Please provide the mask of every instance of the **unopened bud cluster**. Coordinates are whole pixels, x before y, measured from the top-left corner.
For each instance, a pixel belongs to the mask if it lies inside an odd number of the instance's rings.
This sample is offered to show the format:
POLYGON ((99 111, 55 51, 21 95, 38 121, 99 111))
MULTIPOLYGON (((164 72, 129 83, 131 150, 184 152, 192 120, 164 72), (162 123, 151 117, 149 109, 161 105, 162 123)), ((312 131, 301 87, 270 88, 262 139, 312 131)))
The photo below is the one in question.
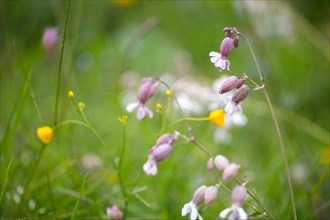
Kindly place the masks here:
POLYGON ((210 158, 207 164, 207 167, 209 171, 213 171, 213 163, 217 169, 222 172, 222 177, 225 181, 226 180, 233 178, 235 175, 236 177, 237 172, 240 167, 241 166, 234 163, 230 163, 228 159, 225 156, 221 155, 217 155, 216 157, 212 158, 210 158))

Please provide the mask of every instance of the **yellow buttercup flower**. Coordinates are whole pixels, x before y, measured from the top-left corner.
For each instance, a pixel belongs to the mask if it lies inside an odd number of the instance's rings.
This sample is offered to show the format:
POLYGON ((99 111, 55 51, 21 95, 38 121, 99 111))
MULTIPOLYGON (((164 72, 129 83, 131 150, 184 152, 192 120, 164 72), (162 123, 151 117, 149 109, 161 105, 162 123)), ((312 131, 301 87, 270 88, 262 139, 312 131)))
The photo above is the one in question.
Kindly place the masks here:
POLYGON ((222 127, 224 126, 224 115, 225 117, 224 111, 223 109, 220 109, 210 112, 209 116, 209 120, 214 124, 222 127))
POLYGON ((169 88, 166 92, 166 96, 171 97, 172 95, 171 89, 170 91, 169 88))
POLYGON ((78 105, 80 109, 82 109, 86 107, 86 104, 83 102, 79 102, 78 105))
POLYGON ((162 109, 162 105, 159 103, 156 104, 156 109, 157 111, 161 111, 162 109))
POLYGON ((37 135, 41 142, 45 144, 49 144, 52 140, 53 136, 53 129, 51 127, 47 126, 45 126, 37 128, 37 135))
POLYGON ((70 98, 74 97, 74 92, 70 90, 68 93, 68 97, 70 98))

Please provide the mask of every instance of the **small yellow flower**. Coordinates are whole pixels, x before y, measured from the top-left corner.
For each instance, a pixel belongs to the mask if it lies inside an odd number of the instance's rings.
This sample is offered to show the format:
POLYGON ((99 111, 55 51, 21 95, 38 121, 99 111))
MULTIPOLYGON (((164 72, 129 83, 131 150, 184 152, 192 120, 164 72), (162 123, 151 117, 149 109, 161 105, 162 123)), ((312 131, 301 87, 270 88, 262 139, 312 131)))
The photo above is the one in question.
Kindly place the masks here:
POLYGON ((121 7, 129 7, 134 5, 135 3, 136 5, 137 0, 113 0, 112 2, 118 6, 121 7))
POLYGON ((68 95, 69 99, 70 98, 74 97, 74 92, 71 90, 69 90, 68 95))
POLYGON ((41 142, 45 144, 49 144, 52 140, 53 136, 53 129, 51 127, 47 126, 45 126, 37 128, 37 135, 41 142))
POLYGON ((78 105, 80 109, 82 109, 86 107, 86 104, 83 102, 79 102, 78 105))
POLYGON ((128 116, 127 115, 123 115, 117 119, 124 125, 126 124, 128 116))
POLYGON ((156 104, 156 109, 157 111, 161 111, 162 109, 162 105, 159 103, 156 104))
POLYGON ((224 126, 224 115, 225 117, 224 111, 223 109, 220 109, 210 112, 209 116, 209 120, 214 124, 222 127, 224 126))
POLYGON ((330 164, 330 147, 325 147, 321 149, 320 162, 321 164, 328 165, 330 164))
POLYGON ((171 89, 170 91, 169 88, 166 92, 166 96, 171 97, 172 95, 171 89))

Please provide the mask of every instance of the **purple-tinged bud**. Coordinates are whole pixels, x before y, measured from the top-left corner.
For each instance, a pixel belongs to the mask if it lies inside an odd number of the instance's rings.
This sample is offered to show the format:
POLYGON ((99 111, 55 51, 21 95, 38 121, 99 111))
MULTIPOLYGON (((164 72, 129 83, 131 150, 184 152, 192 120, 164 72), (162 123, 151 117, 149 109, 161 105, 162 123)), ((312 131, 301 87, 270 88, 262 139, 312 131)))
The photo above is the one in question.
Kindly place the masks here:
POLYGON ((234 46, 234 40, 229 37, 225 37, 222 42, 220 46, 220 52, 222 59, 226 58, 231 52, 234 46))
POLYGON ((158 84, 153 82, 153 78, 149 77, 148 78, 144 78, 138 92, 138 99, 141 104, 145 104, 154 94, 156 91, 158 87, 158 84))
POLYGON ((238 104, 246 98, 248 94, 250 89, 249 88, 247 85, 242 85, 240 88, 235 91, 232 97, 232 103, 233 101, 236 105, 238 104))
POLYGON ((213 166, 214 168, 213 164, 213 160, 214 159, 210 158, 207 163, 207 170, 211 172, 213 171, 213 166))
POLYGON ((51 56, 53 52, 55 46, 57 42, 58 36, 58 32, 56 27, 51 27, 53 28, 47 28, 44 33, 42 39, 42 43, 48 55, 51 56))
POLYGON ((222 84, 219 89, 219 93, 222 94, 232 90, 233 89, 237 87, 237 83, 239 79, 235 76, 231 76, 227 78, 226 78, 222 84))
POLYGON ((172 150, 172 146, 169 144, 163 144, 158 146, 154 148, 153 149, 151 153, 150 151, 150 153, 156 162, 162 161, 163 160, 167 158, 171 152, 172 150))
POLYGON ((204 200, 205 204, 209 204, 213 202, 216 199, 218 191, 218 186, 210 186, 209 188, 208 186, 205 192, 204 200))
POLYGON ((162 144, 168 143, 168 144, 172 145, 176 138, 173 136, 169 134, 164 134, 162 135, 158 138, 156 142, 156 146, 158 146, 162 144))
POLYGON ((233 163, 231 164, 230 164, 224 169, 223 174, 223 179, 226 180, 231 178, 235 176, 237 172, 240 167, 239 165, 233 163))
POLYGON ((236 205, 241 206, 244 202, 246 197, 247 191, 245 187, 243 186, 236 186, 232 192, 232 203, 236 205))
POLYGON ((233 40, 234 40, 234 46, 236 49, 239 45, 239 36, 235 36, 233 40))
POLYGON ((194 193, 192 201, 193 204, 197 205, 201 204, 204 200, 205 192, 207 188, 205 185, 200 186, 199 189, 198 187, 194 193))
POLYGON ((231 37, 232 35, 232 28, 228 27, 226 27, 222 30, 226 33, 226 37, 231 37))
POLYGON ((236 88, 239 89, 245 82, 247 78, 245 77, 241 77, 243 78, 239 78, 236 83, 236 88))
POLYGON ((217 155, 214 159, 214 163, 218 170, 222 171, 229 165, 229 161, 228 160, 225 156, 221 155, 217 155))

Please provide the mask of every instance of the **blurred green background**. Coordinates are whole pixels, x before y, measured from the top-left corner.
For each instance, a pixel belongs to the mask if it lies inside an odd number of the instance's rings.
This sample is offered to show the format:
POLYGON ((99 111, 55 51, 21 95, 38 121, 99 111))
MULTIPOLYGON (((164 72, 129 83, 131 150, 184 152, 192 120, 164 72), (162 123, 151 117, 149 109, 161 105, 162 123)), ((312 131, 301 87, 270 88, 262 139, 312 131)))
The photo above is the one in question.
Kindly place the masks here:
MULTIPOLYGON (((213 81, 225 74, 247 75, 258 80, 256 69, 246 43, 241 39, 240 46, 228 56, 232 64, 230 73, 217 71, 209 60, 209 51, 217 51, 224 36, 223 27, 235 27, 248 37, 255 51, 280 122, 292 174, 298 219, 329 219, 330 194, 329 161, 329 6, 328 1, 116 1, 72 1, 70 10, 63 64, 60 97, 60 120, 80 119, 67 96, 67 90, 74 90, 76 100, 86 103, 85 114, 107 144, 112 155, 119 155, 122 142, 121 126, 117 117, 127 113, 125 107, 127 95, 137 91, 140 81, 145 75, 201 82, 211 87, 213 81)), ((1 204, 1 217, 6 220, 15 216, 30 218, 69 218, 74 208, 85 173, 88 173, 84 195, 76 218, 87 219, 106 218, 105 208, 114 204, 123 205, 117 175, 100 143, 90 131, 76 125, 64 126, 56 130, 53 142, 47 147, 31 185, 29 199, 22 209, 17 210, 21 189, 25 184, 42 145, 36 135, 37 127, 53 124, 57 76, 67 1, 1 1, 1 191, 6 190, 1 204), (59 37, 53 57, 47 57, 41 41, 45 28, 56 26, 59 31, 59 37), (98 169, 90 171, 81 162, 84 156, 91 154, 96 155, 102 163, 98 169), (32 76, 27 97, 20 101, 23 86, 29 72, 32 76), (6 189, 3 184, 10 159, 13 159, 6 189), (3 142, 9 127, 13 133, 11 141, 3 142), (9 120, 17 104, 19 109, 15 113, 16 123, 9 120)), ((152 206, 148 207, 133 196, 129 202, 128 217, 140 219, 188 219, 180 214, 184 204, 189 202, 195 189, 202 184, 214 185, 214 177, 205 170, 207 159, 193 144, 179 145, 167 160, 159 164, 159 174, 150 178, 143 173, 142 166, 146 161, 149 149, 156 141, 158 128, 157 115, 151 120, 137 121, 134 114, 128 114, 126 149, 123 174, 128 188, 140 189, 139 196, 152 206)), ((230 160, 242 165, 238 177, 242 183, 245 175, 258 194, 263 205, 278 219, 292 219, 292 212, 279 143, 269 110, 261 92, 252 92, 242 105, 248 120, 247 126, 229 129, 232 139, 225 143, 216 143, 213 137, 215 126, 207 122, 191 123, 196 139, 215 154, 225 154, 230 160)), ((199 208, 204 218, 216 218, 219 212, 230 205, 230 194, 221 188, 216 203, 199 208)), ((148 104, 152 109, 157 102, 166 103, 166 98, 159 92, 148 104)), ((185 126, 179 126, 174 129, 187 134, 185 126)), ((199 117, 207 117, 209 109, 205 109, 199 117)), ((254 212, 250 207, 243 205, 250 215, 254 212)), ((232 189, 237 183, 229 180, 228 185, 232 189)), ((173 108, 171 116, 177 117, 173 108)))

